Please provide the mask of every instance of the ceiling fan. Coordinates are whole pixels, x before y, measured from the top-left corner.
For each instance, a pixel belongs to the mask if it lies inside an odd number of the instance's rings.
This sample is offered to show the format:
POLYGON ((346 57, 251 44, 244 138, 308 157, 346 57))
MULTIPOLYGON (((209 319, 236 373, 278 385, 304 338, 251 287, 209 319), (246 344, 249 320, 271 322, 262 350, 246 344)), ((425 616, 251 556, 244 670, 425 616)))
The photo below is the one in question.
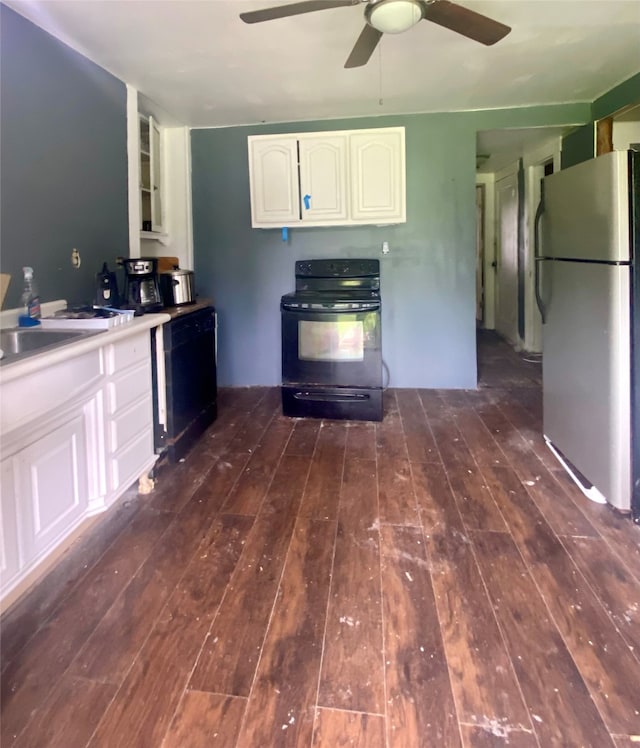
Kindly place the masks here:
POLYGON ((437 24, 485 45, 495 44, 510 32, 510 27, 448 0, 302 0, 299 2, 260 10, 241 13, 240 18, 246 23, 257 23, 327 9, 350 6, 366 3, 364 12, 366 24, 343 67, 347 68, 359 67, 367 64, 383 33, 400 33, 407 30, 423 19, 437 24))

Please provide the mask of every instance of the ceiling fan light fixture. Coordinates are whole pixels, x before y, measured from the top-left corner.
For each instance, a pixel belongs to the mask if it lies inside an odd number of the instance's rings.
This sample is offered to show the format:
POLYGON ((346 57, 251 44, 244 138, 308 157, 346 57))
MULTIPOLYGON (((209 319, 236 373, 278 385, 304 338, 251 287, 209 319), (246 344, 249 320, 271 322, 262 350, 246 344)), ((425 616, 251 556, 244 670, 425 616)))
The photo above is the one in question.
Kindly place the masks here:
POLYGON ((380 0, 369 4, 366 9, 366 17, 369 24, 380 32, 387 33, 402 33, 418 23, 424 17, 423 4, 417 0, 380 0))

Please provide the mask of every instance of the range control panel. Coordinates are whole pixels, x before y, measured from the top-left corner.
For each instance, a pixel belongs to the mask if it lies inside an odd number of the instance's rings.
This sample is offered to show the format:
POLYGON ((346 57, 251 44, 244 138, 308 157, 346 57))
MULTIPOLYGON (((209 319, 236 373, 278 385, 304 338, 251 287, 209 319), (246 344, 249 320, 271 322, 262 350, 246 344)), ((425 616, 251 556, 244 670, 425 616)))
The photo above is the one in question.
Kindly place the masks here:
POLYGON ((380 271, 379 260, 375 259, 330 259, 328 260, 318 260, 296 261, 295 266, 295 272, 296 278, 358 278, 379 276, 380 271))

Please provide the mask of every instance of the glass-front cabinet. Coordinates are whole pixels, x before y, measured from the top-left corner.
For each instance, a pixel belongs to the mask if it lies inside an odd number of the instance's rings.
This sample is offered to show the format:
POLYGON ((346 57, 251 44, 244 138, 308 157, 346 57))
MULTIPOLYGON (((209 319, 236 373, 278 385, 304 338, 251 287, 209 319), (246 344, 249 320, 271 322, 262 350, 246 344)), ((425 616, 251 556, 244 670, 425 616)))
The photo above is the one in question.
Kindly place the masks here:
POLYGON ((139 115, 140 185, 140 204, 141 224, 140 229, 145 232, 163 232, 162 175, 161 129, 152 116, 139 115))

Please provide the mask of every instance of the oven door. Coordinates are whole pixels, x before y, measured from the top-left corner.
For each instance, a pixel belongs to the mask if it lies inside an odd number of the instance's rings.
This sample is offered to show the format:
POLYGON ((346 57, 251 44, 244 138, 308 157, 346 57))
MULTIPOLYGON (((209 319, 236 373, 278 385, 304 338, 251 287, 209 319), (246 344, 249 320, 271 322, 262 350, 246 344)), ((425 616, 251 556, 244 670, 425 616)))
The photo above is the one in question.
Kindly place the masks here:
POLYGON ((283 384, 304 385, 320 385, 350 387, 382 387, 381 332, 380 301, 306 303, 283 300, 281 305, 282 321, 282 374, 283 384))

